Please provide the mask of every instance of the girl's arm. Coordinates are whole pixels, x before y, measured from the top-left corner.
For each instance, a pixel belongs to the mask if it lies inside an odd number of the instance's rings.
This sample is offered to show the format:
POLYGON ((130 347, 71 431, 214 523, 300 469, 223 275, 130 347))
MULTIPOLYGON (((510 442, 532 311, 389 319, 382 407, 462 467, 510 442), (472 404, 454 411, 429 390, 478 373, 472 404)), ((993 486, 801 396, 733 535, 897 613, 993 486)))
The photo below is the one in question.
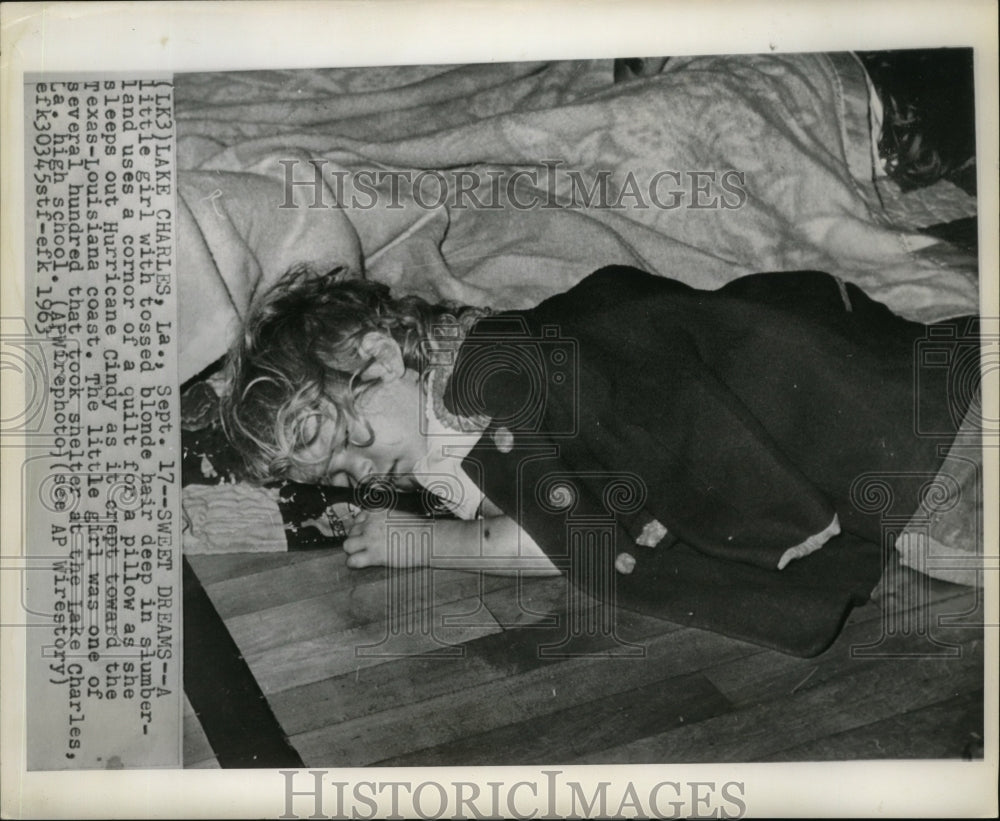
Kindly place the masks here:
POLYGON ((394 521, 392 514, 382 511, 365 511, 358 516, 350 535, 344 543, 348 567, 355 568, 382 565, 406 567, 428 565, 433 567, 482 572, 497 575, 513 575, 517 573, 542 576, 559 575, 558 571, 545 554, 515 520, 502 514, 492 504, 485 504, 485 518, 476 520, 444 519, 417 523, 403 519, 394 521))

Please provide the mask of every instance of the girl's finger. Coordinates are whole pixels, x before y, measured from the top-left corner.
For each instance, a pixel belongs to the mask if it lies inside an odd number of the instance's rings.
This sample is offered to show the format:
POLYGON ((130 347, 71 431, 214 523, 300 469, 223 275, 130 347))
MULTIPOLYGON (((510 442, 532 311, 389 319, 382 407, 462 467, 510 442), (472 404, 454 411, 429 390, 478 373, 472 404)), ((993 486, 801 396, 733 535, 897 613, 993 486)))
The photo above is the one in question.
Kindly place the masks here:
POLYGON ((358 518, 347 522, 347 531, 349 537, 353 536, 355 537, 360 535, 365 532, 367 523, 367 518, 358 518))
POLYGON ((367 552, 363 550, 352 555, 349 555, 346 561, 347 568, 358 569, 366 567, 370 564, 369 558, 367 552))
POLYGON ((346 553, 351 554, 355 554, 365 549, 365 546, 362 540, 356 536, 346 538, 343 544, 343 548, 346 553))

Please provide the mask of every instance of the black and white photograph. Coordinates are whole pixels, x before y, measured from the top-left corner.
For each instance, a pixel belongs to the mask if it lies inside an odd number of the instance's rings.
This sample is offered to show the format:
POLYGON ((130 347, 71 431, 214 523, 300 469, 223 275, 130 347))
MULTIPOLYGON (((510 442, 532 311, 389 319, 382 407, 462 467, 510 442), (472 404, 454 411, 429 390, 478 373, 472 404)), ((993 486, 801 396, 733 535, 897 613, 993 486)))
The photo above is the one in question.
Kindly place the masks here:
MULTIPOLYGON (((206 813, 245 818, 249 793, 270 795, 252 814, 270 817, 751 817, 755 815, 907 814, 918 800, 938 814, 982 817, 996 812, 997 475, 996 35, 969 23, 997 16, 986 4, 958 4, 963 27, 793 39, 778 2, 737 48, 723 37, 628 36, 640 20, 663 27, 670 14, 643 4, 601 4, 607 37, 558 45, 563 2, 524 14, 531 41, 480 48, 499 2, 460 49, 439 4, 413 32, 439 27, 440 50, 386 37, 354 58, 310 45, 321 27, 374 35, 398 3, 285 4, 173 4, 161 42, 205 40, 212 14, 233 20, 223 59, 28 68, 3 83, 24 105, 4 161, 5 232, 24 232, 4 259, 4 401, 4 481, 19 524, 4 530, 5 658, 4 787, 37 802, 4 803, 5 817, 56 817, 26 785, 56 769, 66 778, 160 778, 168 794, 198 783, 206 804, 138 808, 141 817, 206 813), (16 652, 21 703, 8 691, 16 652), (236 8, 248 11, 246 56, 236 8), (268 30, 292 52, 266 49, 268 30)), ((905 7, 888 1, 861 21, 874 26, 905 7)), ((822 35, 827 7, 816 4, 809 33, 822 35)))

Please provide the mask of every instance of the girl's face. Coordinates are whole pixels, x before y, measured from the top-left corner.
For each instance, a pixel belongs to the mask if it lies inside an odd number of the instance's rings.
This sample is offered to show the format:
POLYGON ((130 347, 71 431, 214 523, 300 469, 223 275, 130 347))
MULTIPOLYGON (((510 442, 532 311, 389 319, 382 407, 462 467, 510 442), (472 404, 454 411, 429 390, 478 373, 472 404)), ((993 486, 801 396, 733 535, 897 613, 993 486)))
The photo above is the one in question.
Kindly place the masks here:
POLYGON ((382 476, 403 489, 417 486, 412 476, 414 464, 427 454, 427 443, 421 424, 422 403, 417 374, 408 370, 402 377, 382 383, 365 392, 357 401, 357 411, 366 424, 349 424, 345 437, 335 442, 336 426, 332 418, 317 419, 318 430, 311 444, 299 452, 296 466, 289 473, 294 481, 345 487, 358 485, 370 477, 382 476))

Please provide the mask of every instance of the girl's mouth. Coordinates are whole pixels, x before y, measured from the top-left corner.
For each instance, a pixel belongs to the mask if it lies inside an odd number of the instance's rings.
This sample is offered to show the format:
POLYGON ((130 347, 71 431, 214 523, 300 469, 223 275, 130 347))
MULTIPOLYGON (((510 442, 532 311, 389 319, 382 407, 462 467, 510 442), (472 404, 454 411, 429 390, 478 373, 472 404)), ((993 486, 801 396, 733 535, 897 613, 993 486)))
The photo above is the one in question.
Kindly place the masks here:
POLYGON ((414 479, 411 472, 400 472, 400 460, 396 459, 390 467, 388 475, 389 481, 396 487, 402 490, 412 490, 419 485, 414 479))

